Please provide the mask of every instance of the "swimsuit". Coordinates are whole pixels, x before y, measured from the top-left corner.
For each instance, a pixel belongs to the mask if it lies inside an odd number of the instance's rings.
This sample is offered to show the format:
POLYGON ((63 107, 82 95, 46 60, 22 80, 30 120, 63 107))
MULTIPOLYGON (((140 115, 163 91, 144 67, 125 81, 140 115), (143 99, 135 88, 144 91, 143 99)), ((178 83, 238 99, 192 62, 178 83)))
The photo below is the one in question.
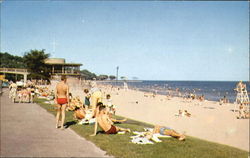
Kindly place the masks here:
POLYGON ((171 128, 167 127, 162 127, 161 129, 160 127, 160 132, 158 132, 162 135, 165 135, 165 130, 173 130, 171 128))
POLYGON ((57 103, 61 105, 68 103, 67 98, 57 98, 57 103))
POLYGON ((116 134, 117 132, 116 127, 112 125, 111 124, 111 128, 107 131, 104 133, 109 134, 116 134))
POLYGON ((85 97, 85 103, 83 103, 87 106, 91 105, 90 104, 89 98, 85 97))

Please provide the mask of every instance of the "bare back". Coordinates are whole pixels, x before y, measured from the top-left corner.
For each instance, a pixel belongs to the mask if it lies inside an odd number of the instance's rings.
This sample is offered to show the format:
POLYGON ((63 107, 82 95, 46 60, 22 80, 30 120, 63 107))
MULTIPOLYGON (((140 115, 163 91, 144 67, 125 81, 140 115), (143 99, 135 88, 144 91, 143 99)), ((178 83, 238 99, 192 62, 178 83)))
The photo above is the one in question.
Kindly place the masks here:
POLYGON ((62 81, 58 83, 56 87, 56 91, 57 93, 56 92, 57 98, 68 98, 69 88, 67 84, 62 81))
POLYGON ((108 115, 103 114, 99 114, 101 115, 98 115, 97 119, 98 123, 102 129, 106 132, 107 131, 111 128, 111 124, 108 118, 108 115))

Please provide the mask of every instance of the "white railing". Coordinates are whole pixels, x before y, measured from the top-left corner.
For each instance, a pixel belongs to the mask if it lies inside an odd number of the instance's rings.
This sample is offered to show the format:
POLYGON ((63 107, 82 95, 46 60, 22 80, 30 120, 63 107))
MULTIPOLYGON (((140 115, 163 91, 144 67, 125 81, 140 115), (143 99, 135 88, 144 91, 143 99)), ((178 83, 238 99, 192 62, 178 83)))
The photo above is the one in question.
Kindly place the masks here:
POLYGON ((19 73, 28 73, 28 70, 27 69, 13 68, 0 68, 0 72, 11 72, 16 73, 14 72, 19 73))

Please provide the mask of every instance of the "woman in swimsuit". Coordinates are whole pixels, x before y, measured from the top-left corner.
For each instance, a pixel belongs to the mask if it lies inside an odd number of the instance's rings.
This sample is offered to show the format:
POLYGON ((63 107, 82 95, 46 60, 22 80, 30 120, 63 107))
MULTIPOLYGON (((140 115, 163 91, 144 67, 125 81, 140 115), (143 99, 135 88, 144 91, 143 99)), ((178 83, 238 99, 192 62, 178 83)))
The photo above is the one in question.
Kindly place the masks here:
POLYGON ((162 135, 166 135, 176 138, 181 141, 184 141, 185 139, 185 135, 177 133, 176 131, 168 127, 164 126, 155 126, 153 130, 153 132, 149 132, 147 135, 147 138, 150 138, 148 139, 152 138, 153 134, 160 133, 162 135))

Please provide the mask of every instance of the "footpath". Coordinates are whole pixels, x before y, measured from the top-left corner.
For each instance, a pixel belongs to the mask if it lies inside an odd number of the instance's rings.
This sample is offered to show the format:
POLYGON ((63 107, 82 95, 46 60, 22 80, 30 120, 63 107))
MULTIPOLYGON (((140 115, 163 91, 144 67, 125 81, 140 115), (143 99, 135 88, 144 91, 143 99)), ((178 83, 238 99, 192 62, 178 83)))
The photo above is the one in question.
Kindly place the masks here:
POLYGON ((24 103, 12 103, 8 96, 8 90, 3 88, 3 93, 0 97, 0 113, 1 115, 0 120, 1 124, 0 128, 1 136, 0 156, 3 157, 107 157, 106 152, 97 147, 91 142, 86 140, 78 135, 73 131, 69 128, 63 130, 55 128, 55 117, 42 108, 38 104, 24 103))

